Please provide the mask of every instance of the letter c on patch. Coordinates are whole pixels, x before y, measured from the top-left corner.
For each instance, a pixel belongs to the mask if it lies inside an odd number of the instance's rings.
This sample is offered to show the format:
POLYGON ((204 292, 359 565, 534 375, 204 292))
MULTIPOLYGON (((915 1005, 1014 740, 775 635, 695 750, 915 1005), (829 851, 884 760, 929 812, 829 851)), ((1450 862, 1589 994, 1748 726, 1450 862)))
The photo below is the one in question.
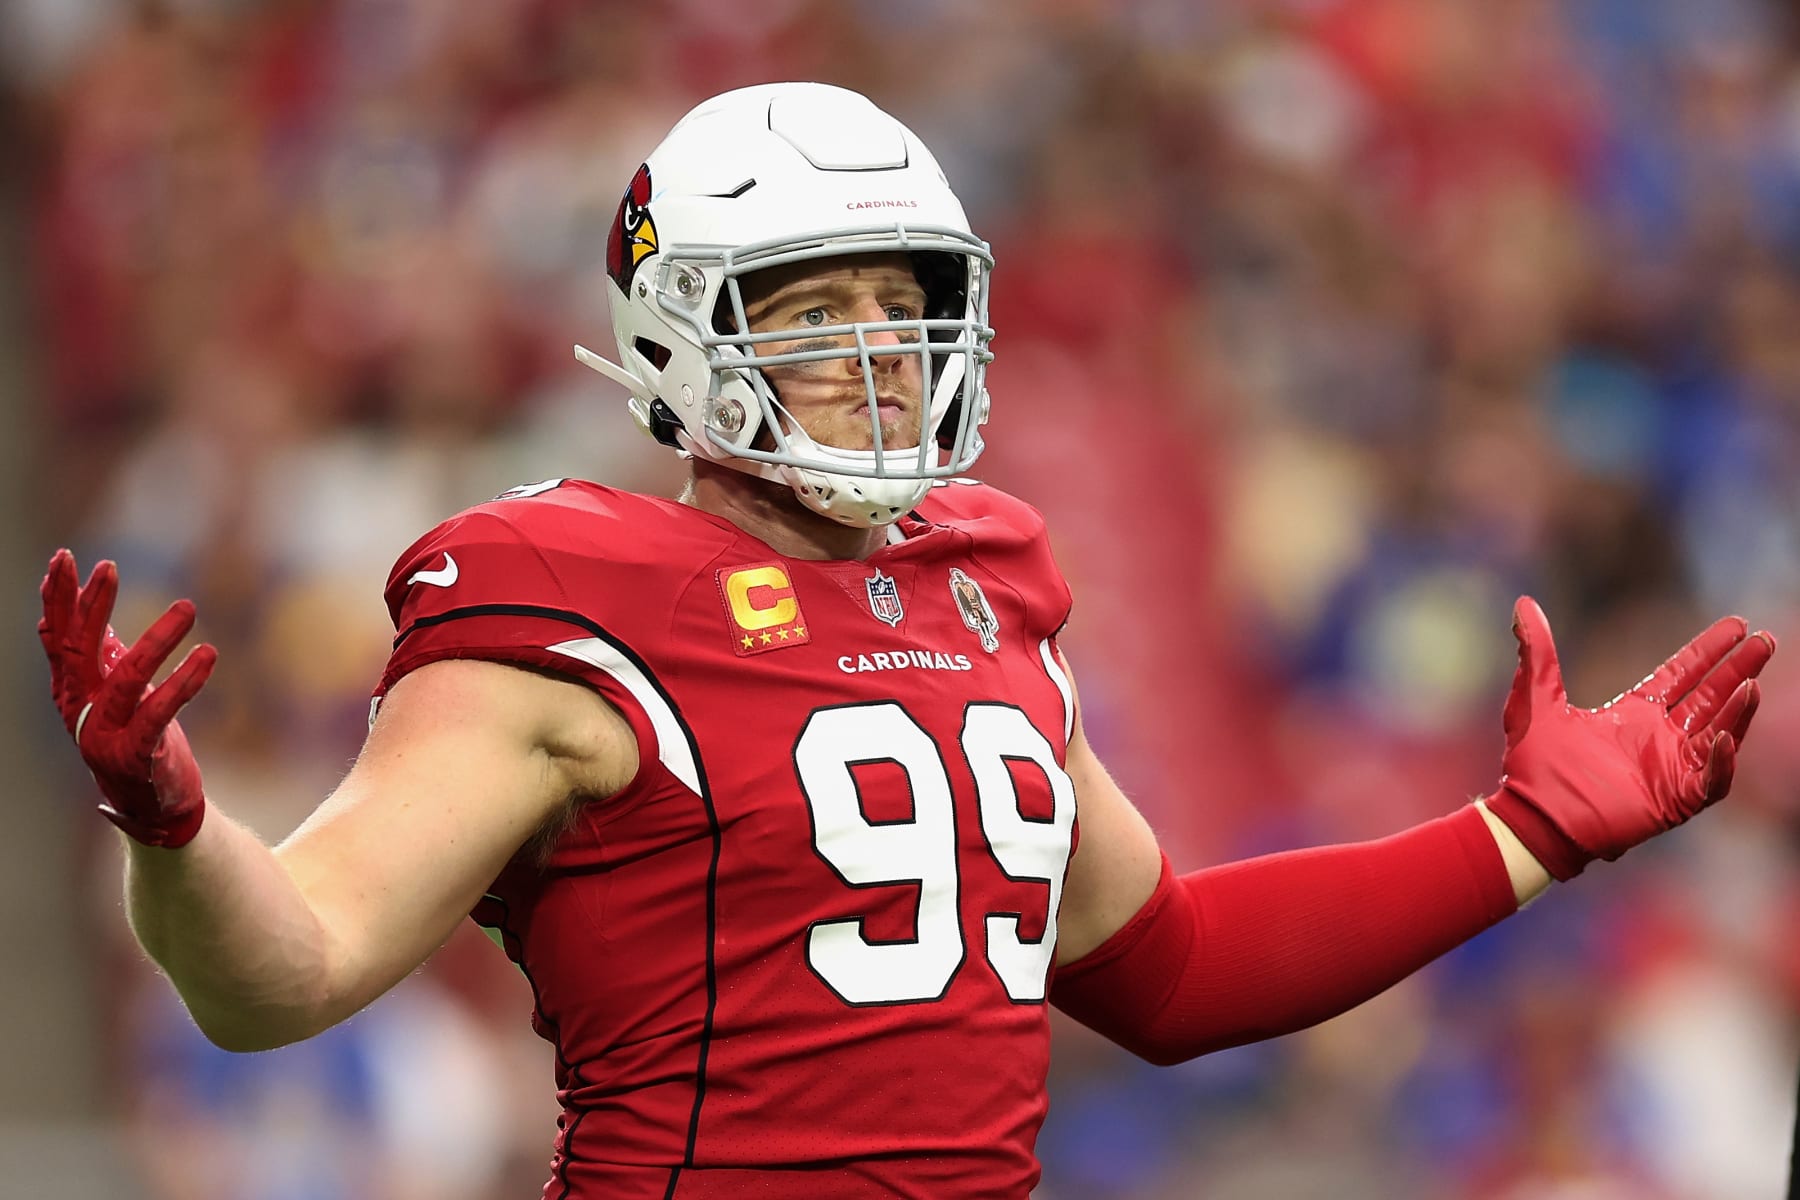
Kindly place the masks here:
POLYGON ((787 576, 778 566, 763 566, 735 572, 727 578, 725 588, 733 617, 743 629, 753 631, 788 624, 794 620, 799 611, 793 588, 787 576))

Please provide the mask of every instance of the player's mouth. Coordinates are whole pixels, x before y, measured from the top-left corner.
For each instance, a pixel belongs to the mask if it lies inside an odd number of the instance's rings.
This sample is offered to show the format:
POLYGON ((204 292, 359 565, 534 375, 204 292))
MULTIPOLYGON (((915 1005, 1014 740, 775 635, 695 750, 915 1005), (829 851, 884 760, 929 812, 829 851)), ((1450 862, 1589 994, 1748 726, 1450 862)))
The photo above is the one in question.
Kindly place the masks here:
MULTIPOLYGON (((876 410, 881 420, 885 423, 902 415, 907 411, 907 405, 897 397, 883 396, 877 398, 876 410)), ((853 415, 865 420, 869 417, 870 407, 865 402, 855 409, 853 415)))

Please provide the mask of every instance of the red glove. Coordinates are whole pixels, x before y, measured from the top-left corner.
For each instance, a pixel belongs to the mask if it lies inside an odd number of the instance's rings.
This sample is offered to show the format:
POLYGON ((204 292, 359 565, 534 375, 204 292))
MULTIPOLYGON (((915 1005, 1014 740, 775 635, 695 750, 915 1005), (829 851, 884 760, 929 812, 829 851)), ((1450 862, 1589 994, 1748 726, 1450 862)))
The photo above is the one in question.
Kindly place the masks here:
POLYGON ((199 769, 175 716, 210 677, 217 651, 206 644, 195 647, 160 686, 150 687, 151 678, 194 625, 195 611, 191 601, 178 600, 128 649, 108 626, 118 587, 116 565, 106 560, 96 566, 85 585, 78 587, 75 560, 66 548, 52 558, 40 589, 45 610, 37 630, 50 664, 53 700, 103 795, 100 811, 131 837, 147 845, 170 848, 186 845, 201 828, 205 807, 199 769))
POLYGON ((1639 684, 1596 710, 1570 706, 1547 620, 1535 600, 1522 596, 1515 606, 1513 630, 1519 644, 1519 663, 1504 710, 1505 749, 1501 787, 1486 803, 1557 880, 1572 878, 1595 858, 1616 859, 1628 849, 1683 822, 1726 795, 1732 780, 1736 753, 1760 701, 1756 678, 1775 650, 1775 638, 1766 632, 1751 634, 1742 618, 1728 617, 1714 623, 1639 684))

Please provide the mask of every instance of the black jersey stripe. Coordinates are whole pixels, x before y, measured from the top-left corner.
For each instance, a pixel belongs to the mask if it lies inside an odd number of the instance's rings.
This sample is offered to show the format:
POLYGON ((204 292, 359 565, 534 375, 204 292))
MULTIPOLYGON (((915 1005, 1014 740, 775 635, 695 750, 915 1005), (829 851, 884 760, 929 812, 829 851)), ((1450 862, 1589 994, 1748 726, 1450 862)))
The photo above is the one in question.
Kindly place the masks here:
MULTIPOLYGON (((579 627, 603 642, 634 666, 649 684, 685 740, 698 784, 698 791, 708 822, 711 848, 706 887, 706 950, 705 969, 706 1007, 697 1059, 695 1092, 682 1162, 671 1170, 664 1200, 673 1199, 682 1169, 693 1166, 706 1088, 706 1073, 714 1031, 718 995, 715 947, 717 934, 717 885, 722 846, 722 831, 697 739, 673 698, 642 656, 592 619, 580 613, 551 606, 519 604, 477 604, 416 619, 394 638, 396 648, 417 630, 455 620, 487 616, 528 616, 556 620, 579 627)), ((565 1143, 570 1146, 582 1113, 571 1125, 565 1143)), ((567 1196, 568 1184, 565 1176, 563 1196, 567 1196)))
POLYGON ((609 642, 629 657, 636 658, 625 646, 596 623, 581 613, 552 606, 521 604, 492 603, 463 606, 440 613, 417 618, 393 638, 392 647, 396 649, 414 633, 421 629, 455 620, 486 616, 530 616, 556 620, 575 625, 609 642))
MULTIPOLYGON (((563 1057, 558 1022, 544 1009, 537 982, 525 965, 522 941, 511 924, 511 909, 502 898, 490 894, 483 897, 501 910, 499 924, 482 926, 500 933, 502 946, 527 980, 532 997, 534 1011, 556 1036, 552 1042, 557 1060, 569 1072, 570 1078, 579 1084, 581 1063, 572 1063, 563 1057)), ((557 1200, 566 1200, 572 1188, 568 1172, 577 1127, 585 1116, 584 1112, 578 1114, 561 1133, 562 1144, 552 1181, 561 1185, 557 1200)))

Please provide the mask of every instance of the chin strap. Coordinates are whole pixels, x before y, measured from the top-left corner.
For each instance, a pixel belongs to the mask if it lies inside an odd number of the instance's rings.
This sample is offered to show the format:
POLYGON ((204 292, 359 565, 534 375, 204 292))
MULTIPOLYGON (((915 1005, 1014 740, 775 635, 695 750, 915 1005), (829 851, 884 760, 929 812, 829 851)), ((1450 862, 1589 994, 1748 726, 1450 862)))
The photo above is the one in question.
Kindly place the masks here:
POLYGON ((826 517, 850 527, 869 528, 890 525, 915 507, 930 488, 929 480, 893 479, 867 479, 808 469, 790 467, 783 470, 790 476, 786 481, 805 505, 826 517))
MULTIPOLYGON (((715 444, 701 449, 685 431, 677 435, 683 451, 790 488, 807 508, 831 520, 852 528, 872 528, 890 525, 918 505, 930 489, 931 480, 901 477, 873 478, 833 471, 822 466, 769 463, 741 457, 715 444)), ((831 447, 820 446, 796 426, 782 430, 788 439, 801 451, 829 465, 834 453, 831 447)), ((908 447, 901 452, 916 453, 916 448, 908 447)))

